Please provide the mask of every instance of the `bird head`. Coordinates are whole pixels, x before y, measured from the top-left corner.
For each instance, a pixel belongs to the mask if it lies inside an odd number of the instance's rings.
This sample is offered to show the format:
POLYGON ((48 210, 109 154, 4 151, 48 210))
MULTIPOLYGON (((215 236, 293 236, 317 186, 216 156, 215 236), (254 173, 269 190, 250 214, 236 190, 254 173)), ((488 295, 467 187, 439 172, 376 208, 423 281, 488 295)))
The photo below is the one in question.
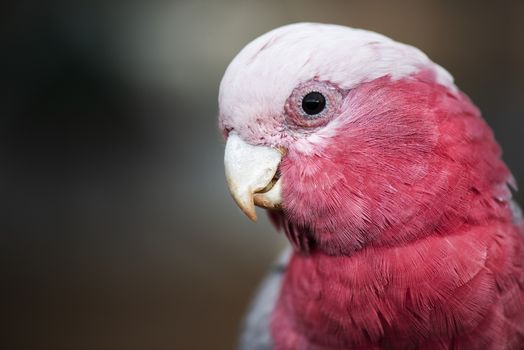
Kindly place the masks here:
POLYGON ((489 129, 478 115, 478 110, 457 90, 449 73, 417 49, 373 32, 341 26, 310 23, 299 23, 278 28, 261 36, 242 49, 229 65, 220 84, 219 101, 219 127, 226 138, 225 169, 229 189, 238 205, 249 218, 256 220, 255 205, 268 208, 275 223, 283 228, 294 245, 301 250, 315 247, 331 254, 349 253, 371 244, 398 244, 417 238, 431 226, 440 229, 463 209, 466 199, 494 183, 503 183, 498 190, 501 197, 507 198, 506 179, 509 173, 498 159, 500 152, 489 129), (503 170, 501 174, 487 185, 483 179, 495 168, 503 170))

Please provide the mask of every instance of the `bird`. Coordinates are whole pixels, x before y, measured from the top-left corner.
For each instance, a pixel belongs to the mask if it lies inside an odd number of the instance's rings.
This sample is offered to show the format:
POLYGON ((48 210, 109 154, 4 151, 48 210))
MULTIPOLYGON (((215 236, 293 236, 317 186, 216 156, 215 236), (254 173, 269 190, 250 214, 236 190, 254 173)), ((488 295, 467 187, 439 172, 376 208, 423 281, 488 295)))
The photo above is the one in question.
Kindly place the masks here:
POLYGON ((524 349, 524 218, 512 195, 517 189, 516 181, 501 157, 501 149, 486 121, 469 97, 458 88, 449 72, 416 48, 371 31, 332 24, 296 23, 273 29, 247 44, 232 60, 220 81, 218 127, 225 140, 224 162, 227 185, 236 204, 252 221, 257 219, 255 205, 264 208, 276 229, 284 233, 291 244, 262 284, 248 312, 239 341, 239 349, 263 350, 420 349, 524 349))

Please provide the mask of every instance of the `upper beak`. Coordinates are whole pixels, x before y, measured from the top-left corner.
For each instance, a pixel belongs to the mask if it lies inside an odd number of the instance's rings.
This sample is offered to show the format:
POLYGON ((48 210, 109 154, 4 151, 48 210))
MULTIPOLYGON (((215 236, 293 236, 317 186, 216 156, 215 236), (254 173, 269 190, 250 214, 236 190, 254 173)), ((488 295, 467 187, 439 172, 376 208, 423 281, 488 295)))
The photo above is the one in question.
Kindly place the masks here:
POLYGON ((227 140, 224 159, 227 184, 232 195, 237 204, 240 208, 251 220, 256 221, 255 205, 273 209, 281 207, 281 181, 277 172, 280 163, 283 156, 283 150, 262 146, 257 146, 251 145, 245 142, 235 133, 230 133, 227 140))

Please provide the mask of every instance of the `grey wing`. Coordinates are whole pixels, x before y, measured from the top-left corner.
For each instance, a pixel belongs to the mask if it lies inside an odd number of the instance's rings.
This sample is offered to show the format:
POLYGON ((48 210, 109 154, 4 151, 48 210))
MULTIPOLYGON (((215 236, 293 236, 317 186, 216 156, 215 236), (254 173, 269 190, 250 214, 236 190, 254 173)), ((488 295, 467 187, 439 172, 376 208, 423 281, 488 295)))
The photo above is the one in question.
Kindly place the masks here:
POLYGON ((511 200, 510 202, 510 206, 512 210, 513 214, 513 219, 516 224, 520 226, 523 225, 524 225, 524 219, 522 210, 519 205, 515 200, 511 200))
POLYGON ((278 298, 284 273, 291 254, 291 249, 287 248, 280 256, 268 274, 262 282, 250 306, 243 322, 238 346, 238 350, 268 350, 272 349, 272 341, 269 329, 269 324, 270 316, 278 298))

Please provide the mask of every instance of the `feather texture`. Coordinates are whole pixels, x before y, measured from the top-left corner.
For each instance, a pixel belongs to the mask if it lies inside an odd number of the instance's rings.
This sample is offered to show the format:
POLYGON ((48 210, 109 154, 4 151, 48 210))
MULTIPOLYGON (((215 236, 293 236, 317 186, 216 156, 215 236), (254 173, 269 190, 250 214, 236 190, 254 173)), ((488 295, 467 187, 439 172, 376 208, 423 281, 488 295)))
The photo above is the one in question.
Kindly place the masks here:
MULTIPOLYGON (((512 200, 511 188, 516 189, 515 180, 501 158, 501 151, 492 132, 468 97, 458 90, 449 74, 420 51, 375 33, 337 26, 307 23, 286 26, 267 33, 246 46, 229 66, 220 86, 220 110, 219 125, 226 138, 231 131, 249 145, 287 149, 278 170, 282 187, 282 211, 269 211, 270 219, 287 237, 295 249, 282 281, 270 277, 254 305, 255 311, 262 305, 273 307, 274 298, 264 298, 264 292, 274 296, 275 286, 283 284, 269 322, 273 349, 335 350, 350 349, 524 349, 524 221, 518 206, 512 200), (312 117, 301 112, 301 97, 311 91, 325 94, 326 112, 312 117)), ((249 333, 242 338, 245 348, 257 348, 258 325, 267 323, 267 312, 255 313, 247 321, 249 333)))
POLYGON ((520 349, 524 344, 524 270, 523 227, 515 224, 508 185, 512 177, 500 158, 500 149, 478 111, 464 95, 451 93, 445 88, 420 75, 397 81, 381 78, 355 89, 347 96, 346 122, 318 153, 311 155, 290 152, 282 165, 284 197, 287 203, 281 220, 311 239, 308 251, 298 250, 289 265, 279 303, 273 317, 272 327, 278 349, 373 349, 378 348, 407 349, 520 349))

